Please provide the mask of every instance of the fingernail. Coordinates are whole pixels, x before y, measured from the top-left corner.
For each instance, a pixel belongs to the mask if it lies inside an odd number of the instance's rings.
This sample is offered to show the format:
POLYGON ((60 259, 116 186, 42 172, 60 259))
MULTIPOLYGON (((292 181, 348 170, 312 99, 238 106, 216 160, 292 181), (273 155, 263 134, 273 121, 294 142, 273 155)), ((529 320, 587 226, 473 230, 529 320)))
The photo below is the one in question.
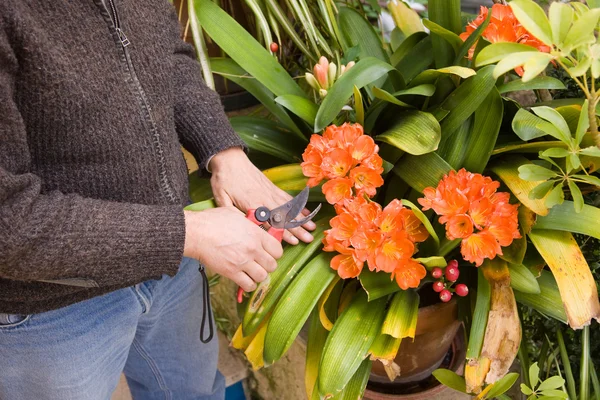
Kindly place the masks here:
POLYGON ((306 228, 312 230, 316 229, 316 225, 315 222, 311 221, 310 221, 306 224, 306 228))
POLYGON ((298 238, 294 237, 292 237, 289 242, 291 243, 289 244, 295 245, 299 243, 299 242, 298 238))

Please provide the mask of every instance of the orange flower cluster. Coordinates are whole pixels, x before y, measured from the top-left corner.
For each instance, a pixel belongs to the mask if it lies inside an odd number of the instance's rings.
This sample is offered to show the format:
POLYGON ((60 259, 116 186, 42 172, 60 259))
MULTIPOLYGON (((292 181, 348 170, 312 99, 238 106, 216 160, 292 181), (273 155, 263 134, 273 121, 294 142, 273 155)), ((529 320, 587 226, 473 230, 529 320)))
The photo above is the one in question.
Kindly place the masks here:
POLYGON ((326 231, 324 241, 324 251, 335 251, 339 253, 331 260, 331 267, 338 272, 339 276, 344 279, 357 277, 361 272, 366 261, 371 271, 383 271, 391 274, 391 279, 395 279, 400 289, 416 288, 426 275, 426 270, 424 266, 412 258, 416 251, 416 243, 422 242, 428 238, 429 234, 421 222, 410 209, 403 207, 400 201, 396 199, 389 203, 384 209, 377 203, 360 196, 341 202, 335 206, 337 214, 330 222, 332 229, 326 231))
POLYGON ((350 199, 355 195, 361 197, 365 195, 372 198, 376 193, 377 188, 383 185, 383 180, 381 176, 383 170, 381 157, 377 154, 378 147, 370 136, 364 134, 362 125, 345 123, 341 126, 330 126, 326 128, 322 136, 317 134, 312 135, 310 142, 303 154, 302 170, 305 176, 309 177, 308 184, 311 188, 317 185, 324 179, 328 180, 323 186, 322 190, 330 204, 337 204, 350 199))
POLYGON ((446 235, 449 240, 462 239, 461 252, 464 259, 480 266, 485 258, 492 259, 497 255, 502 255, 502 247, 510 245, 514 239, 521 237, 518 227, 518 205, 509 204, 510 193, 496 191, 499 187, 499 182, 495 181, 488 177, 461 169, 458 173, 453 171, 444 176, 436 188, 429 187, 424 190, 424 198, 419 199, 419 203, 423 206, 423 210, 433 209, 440 217, 439 222, 446 225, 446 235))
MULTIPOLYGON (((520 24, 509 6, 500 4, 494 4, 491 10, 492 16, 489 24, 483 32, 482 37, 492 43, 503 42, 511 42, 520 43, 534 47, 543 52, 550 52, 551 49, 540 41, 530 33, 520 24)), ((487 19, 489 10, 487 7, 481 6, 479 15, 476 19, 467 24, 466 31, 461 34, 460 38, 464 41, 487 19)), ((472 60, 476 43, 470 50, 468 56, 472 60)), ((522 66, 514 70, 522 77, 523 71, 522 66)))

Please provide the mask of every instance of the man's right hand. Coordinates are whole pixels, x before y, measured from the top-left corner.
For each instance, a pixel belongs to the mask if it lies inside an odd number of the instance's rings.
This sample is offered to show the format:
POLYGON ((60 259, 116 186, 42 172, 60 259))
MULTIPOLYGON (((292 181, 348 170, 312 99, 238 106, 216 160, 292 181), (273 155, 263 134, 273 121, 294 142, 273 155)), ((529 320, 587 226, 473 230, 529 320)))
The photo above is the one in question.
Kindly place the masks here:
POLYGON ((247 292, 255 290, 258 282, 265 280, 269 272, 273 272, 277 266, 276 260, 282 256, 283 250, 281 244, 262 229, 246 218, 244 214, 235 207, 219 207, 199 212, 184 211, 185 215, 186 233, 184 251, 184 256, 197 259, 207 268, 214 272, 231 279, 247 292))

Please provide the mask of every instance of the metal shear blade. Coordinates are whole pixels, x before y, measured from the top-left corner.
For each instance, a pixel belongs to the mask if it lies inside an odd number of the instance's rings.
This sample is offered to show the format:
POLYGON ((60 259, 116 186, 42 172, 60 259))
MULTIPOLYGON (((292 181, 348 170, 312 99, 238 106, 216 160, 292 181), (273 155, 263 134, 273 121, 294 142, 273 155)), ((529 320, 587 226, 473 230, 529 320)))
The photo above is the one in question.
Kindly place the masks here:
POLYGON ((278 208, 271 210, 271 214, 269 222, 273 227, 280 229, 290 229, 302 225, 312 219, 320 209, 321 205, 319 205, 316 209, 303 219, 296 221, 295 218, 305 207, 308 200, 309 188, 305 187, 298 195, 288 202, 278 208))

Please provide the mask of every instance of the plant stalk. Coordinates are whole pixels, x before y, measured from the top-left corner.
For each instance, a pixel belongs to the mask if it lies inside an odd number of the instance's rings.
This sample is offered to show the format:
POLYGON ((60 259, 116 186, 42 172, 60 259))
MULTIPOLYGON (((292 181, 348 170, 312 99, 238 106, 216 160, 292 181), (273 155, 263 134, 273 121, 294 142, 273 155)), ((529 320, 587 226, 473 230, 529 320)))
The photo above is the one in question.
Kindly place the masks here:
POLYGON ((590 376, 590 370, 589 366, 590 356, 590 340, 589 325, 583 328, 581 340, 582 344, 581 366, 580 369, 580 387, 579 400, 589 400, 590 376))
POLYGON ((563 366, 565 374, 565 378, 567 383, 567 391, 570 399, 575 400, 577 399, 575 383, 568 356, 562 333, 560 329, 557 332, 557 340, 560 351, 561 359, 563 366))
POLYGON ((588 114, 590 126, 590 131, 594 140, 596 145, 600 148, 600 134, 598 130, 598 126, 596 116, 596 106, 599 99, 594 91, 588 100, 588 114))

